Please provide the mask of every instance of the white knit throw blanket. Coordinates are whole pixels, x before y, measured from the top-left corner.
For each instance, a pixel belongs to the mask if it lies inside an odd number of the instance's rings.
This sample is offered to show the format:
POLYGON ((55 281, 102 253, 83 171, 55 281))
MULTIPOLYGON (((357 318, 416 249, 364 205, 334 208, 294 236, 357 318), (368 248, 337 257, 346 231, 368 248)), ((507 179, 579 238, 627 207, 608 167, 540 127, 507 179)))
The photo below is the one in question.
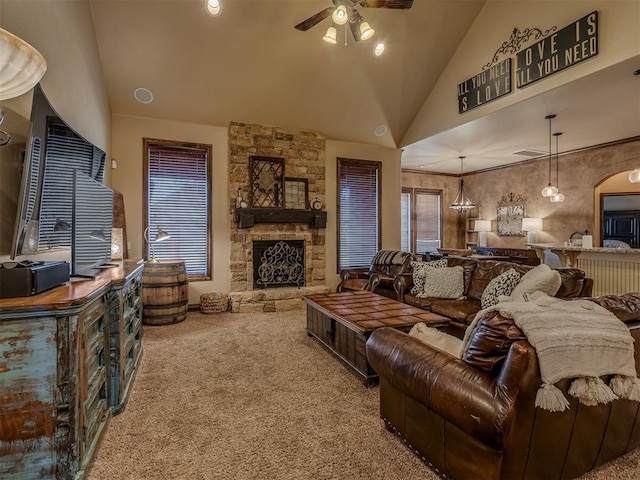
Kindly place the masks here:
POLYGON ((502 302, 491 308, 500 312, 502 316, 512 318, 536 350, 541 374, 542 384, 536 396, 536 406, 551 411, 562 411, 569 407, 569 403, 561 391, 552 384, 564 378, 575 378, 568 392, 583 404, 591 406, 621 398, 640 401, 640 381, 635 370, 633 338, 624 323, 607 310, 593 302, 586 300, 565 301, 536 291, 527 302, 502 302), (613 375, 608 386, 599 377, 605 375, 613 375))

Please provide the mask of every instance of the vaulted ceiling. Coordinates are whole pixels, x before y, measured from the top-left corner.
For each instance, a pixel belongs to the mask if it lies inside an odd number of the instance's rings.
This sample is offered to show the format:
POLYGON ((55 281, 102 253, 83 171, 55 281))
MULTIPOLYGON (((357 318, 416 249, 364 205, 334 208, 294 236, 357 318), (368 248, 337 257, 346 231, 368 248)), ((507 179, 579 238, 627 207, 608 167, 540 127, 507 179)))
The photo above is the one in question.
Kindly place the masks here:
POLYGON ((371 40, 357 42, 338 27, 338 45, 329 45, 321 40, 332 20, 326 19, 304 33, 293 26, 331 5, 331 0, 222 0, 222 13, 217 18, 207 15, 203 0, 89 0, 112 113, 226 126, 234 121, 313 130, 333 139, 404 149, 402 167, 456 173, 460 164, 450 161, 462 150, 474 151, 464 170, 472 171, 523 159, 511 153, 525 148, 547 150, 546 137, 539 135, 545 125, 533 132, 525 118, 542 125, 551 101, 566 109, 565 120, 584 130, 580 138, 574 138, 566 148, 577 148, 640 134, 640 77, 633 78, 632 71, 640 67, 640 56, 632 62, 539 97, 409 145, 403 145, 402 140, 453 54, 485 3, 484 0, 415 0, 411 9, 357 8, 365 19, 377 32, 371 40), (144 87, 153 92, 153 103, 141 104, 134 97, 135 88, 144 87), (383 55, 377 58, 372 51, 381 40, 387 46, 383 55), (600 116, 611 114, 613 122, 593 122, 595 112, 600 116), (610 82, 612 86, 605 95, 592 95, 610 82), (378 137, 374 132, 380 124, 388 130, 378 137), (584 95, 589 95, 594 104, 585 109, 584 95))

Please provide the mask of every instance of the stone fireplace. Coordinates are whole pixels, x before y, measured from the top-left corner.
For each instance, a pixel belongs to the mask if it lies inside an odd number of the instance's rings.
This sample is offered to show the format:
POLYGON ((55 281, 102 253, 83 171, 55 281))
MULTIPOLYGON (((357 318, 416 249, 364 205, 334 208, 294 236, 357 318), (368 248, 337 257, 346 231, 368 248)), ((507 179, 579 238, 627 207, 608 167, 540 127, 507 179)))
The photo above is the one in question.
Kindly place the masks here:
MULTIPOLYGON (((325 138, 315 133, 251 124, 244 124, 231 122, 229 136, 229 153, 230 237, 231 241, 230 264, 231 279, 230 292, 231 312, 282 311, 305 308, 301 296, 330 291, 325 285, 325 227, 311 207, 300 210, 252 208, 249 197, 250 159, 255 156, 283 159, 286 178, 303 179, 308 186, 308 200, 318 199, 325 205, 325 138), (287 260, 272 258, 274 264, 262 269, 280 278, 275 281, 256 281, 254 275, 263 263, 263 241, 272 247, 282 242, 295 248, 287 260), (236 211, 236 197, 239 193, 249 204, 247 208, 236 211), (294 280, 285 280, 295 269, 301 275, 294 280), (248 215, 255 212, 266 212, 261 215, 248 215)), ((287 249, 281 246, 276 255, 280 255, 287 249)), ((323 217, 326 223, 326 213, 322 212, 323 217)))

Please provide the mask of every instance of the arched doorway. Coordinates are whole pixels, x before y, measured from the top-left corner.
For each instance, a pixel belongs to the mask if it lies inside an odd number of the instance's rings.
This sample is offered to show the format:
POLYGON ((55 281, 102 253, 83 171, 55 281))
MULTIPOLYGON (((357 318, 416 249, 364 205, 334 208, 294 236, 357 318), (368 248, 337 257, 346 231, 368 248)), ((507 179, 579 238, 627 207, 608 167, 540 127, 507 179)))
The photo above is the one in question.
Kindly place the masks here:
POLYGON ((594 225, 600 226, 594 233, 594 245, 603 246, 603 240, 608 238, 623 241, 629 244, 634 248, 640 248, 640 184, 629 183, 628 176, 631 170, 627 170, 610 176, 602 180, 594 189, 594 225))

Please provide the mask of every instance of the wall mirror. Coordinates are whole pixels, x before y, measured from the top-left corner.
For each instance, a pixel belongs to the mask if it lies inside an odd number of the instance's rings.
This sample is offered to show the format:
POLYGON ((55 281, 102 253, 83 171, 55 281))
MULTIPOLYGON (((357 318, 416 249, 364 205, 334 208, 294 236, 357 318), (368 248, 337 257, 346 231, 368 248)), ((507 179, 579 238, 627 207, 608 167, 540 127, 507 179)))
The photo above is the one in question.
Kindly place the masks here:
POLYGON ((96 147, 75 133, 56 113, 38 84, 34 89, 30 120, 30 127, 20 175, 13 178, 20 178, 20 189, 17 200, 11 252, 11 257, 36 253, 54 248, 71 248, 71 228, 73 185, 73 174, 76 169, 102 183, 105 164, 105 152, 96 147))

